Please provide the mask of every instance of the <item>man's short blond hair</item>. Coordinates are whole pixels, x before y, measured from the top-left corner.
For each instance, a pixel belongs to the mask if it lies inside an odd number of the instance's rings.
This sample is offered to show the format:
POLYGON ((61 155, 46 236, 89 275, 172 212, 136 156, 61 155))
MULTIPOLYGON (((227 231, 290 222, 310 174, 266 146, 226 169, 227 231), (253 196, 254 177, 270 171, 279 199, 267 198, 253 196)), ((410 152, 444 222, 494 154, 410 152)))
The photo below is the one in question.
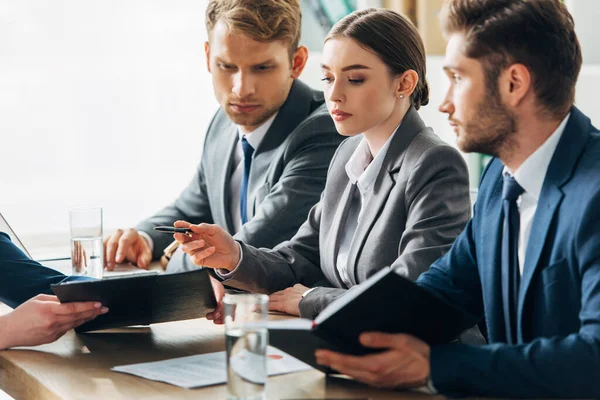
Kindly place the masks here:
POLYGON ((209 38, 212 31, 217 22, 222 22, 233 32, 245 35, 258 42, 269 42, 279 40, 289 43, 290 49, 290 58, 299 46, 301 31, 301 12, 299 0, 210 0, 206 12, 206 25, 209 38))

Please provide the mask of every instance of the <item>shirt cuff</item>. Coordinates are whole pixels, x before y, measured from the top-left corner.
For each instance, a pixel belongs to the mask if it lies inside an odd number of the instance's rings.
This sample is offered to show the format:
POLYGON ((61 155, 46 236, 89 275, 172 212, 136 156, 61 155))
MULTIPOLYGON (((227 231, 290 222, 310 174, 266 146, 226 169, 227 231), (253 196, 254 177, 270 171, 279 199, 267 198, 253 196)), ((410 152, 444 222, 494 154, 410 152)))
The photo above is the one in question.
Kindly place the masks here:
POLYGON ((239 262, 233 270, 229 271, 225 269, 215 269, 215 273, 220 279, 225 280, 230 279, 236 272, 243 260, 243 253, 242 248, 239 242, 236 241, 239 250, 240 258, 239 262))
POLYGON ((311 288, 306 291, 302 294, 302 298, 306 297, 309 293, 318 288, 316 287, 312 287, 314 288, 311 288))
POLYGON ((154 245, 154 244, 153 240, 149 234, 143 231, 137 230, 139 231, 137 231, 140 236, 146 240, 150 249, 150 252, 153 253, 154 245))

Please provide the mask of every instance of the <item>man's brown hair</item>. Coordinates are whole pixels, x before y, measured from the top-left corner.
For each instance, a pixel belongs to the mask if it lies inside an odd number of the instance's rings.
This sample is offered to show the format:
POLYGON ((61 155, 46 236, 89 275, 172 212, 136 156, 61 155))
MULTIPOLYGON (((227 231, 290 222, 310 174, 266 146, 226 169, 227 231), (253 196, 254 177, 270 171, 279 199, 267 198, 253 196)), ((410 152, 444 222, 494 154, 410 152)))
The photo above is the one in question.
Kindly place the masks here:
POLYGON ((279 40, 289 43, 291 57, 298 48, 301 34, 301 12, 299 0, 210 0, 206 12, 206 27, 209 36, 217 22, 221 21, 233 32, 245 35, 256 41, 263 42, 269 42, 279 40))
POLYGON ((574 30, 574 21, 564 4, 558 0, 446 0, 441 16, 443 30, 447 36, 456 33, 465 34, 466 43, 465 54, 470 58, 478 59, 482 62, 486 75, 486 82, 491 90, 497 91, 498 78, 503 69, 514 63, 523 64, 531 73, 534 92, 545 112, 551 114, 566 115, 574 101, 575 93, 575 85, 581 68, 582 60, 581 48, 574 30))
POLYGON ((370 8, 356 11, 337 22, 326 37, 325 41, 338 37, 345 37, 355 40, 358 44, 375 53, 386 65, 392 75, 399 75, 410 69, 418 73, 419 80, 411 96, 413 106, 418 109, 423 105, 427 105, 429 101, 429 88, 426 78, 426 59, 424 46, 421 37, 413 24, 403 16, 393 11, 379 8, 370 8))

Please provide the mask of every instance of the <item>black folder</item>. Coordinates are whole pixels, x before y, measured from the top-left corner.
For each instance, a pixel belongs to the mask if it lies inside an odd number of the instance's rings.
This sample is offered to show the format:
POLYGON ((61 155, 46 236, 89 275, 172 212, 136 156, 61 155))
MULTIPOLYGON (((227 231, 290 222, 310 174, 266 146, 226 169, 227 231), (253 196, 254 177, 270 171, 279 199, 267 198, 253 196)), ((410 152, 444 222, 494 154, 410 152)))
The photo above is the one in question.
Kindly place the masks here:
POLYGON ((377 352, 382 350, 363 347, 358 338, 361 333, 370 331, 411 334, 431 345, 453 342, 465 330, 472 327, 478 322, 477 318, 409 280, 399 275, 389 268, 385 268, 360 285, 356 286, 327 306, 314 321, 294 319, 274 322, 269 327, 269 339, 271 345, 327 373, 332 372, 316 364, 314 351, 319 348, 325 348, 348 354, 360 355, 377 352))
POLYGON ((209 275, 207 270, 200 269, 186 272, 169 274, 154 274, 105 279, 94 281, 82 281, 51 285, 52 289, 61 302, 92 301, 98 301, 109 308, 109 312, 98 317, 76 328, 76 332, 82 332, 135 325, 147 325, 155 323, 198 318, 203 317, 209 312, 215 310, 216 302, 209 275))

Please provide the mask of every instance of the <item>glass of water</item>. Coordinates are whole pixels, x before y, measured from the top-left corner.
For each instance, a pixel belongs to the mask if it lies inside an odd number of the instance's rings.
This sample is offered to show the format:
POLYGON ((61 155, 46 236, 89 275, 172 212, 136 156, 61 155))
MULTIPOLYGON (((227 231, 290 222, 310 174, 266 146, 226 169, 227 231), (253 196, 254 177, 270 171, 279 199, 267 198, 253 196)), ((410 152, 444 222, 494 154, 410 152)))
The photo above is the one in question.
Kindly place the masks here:
POLYGON ((101 279, 103 275, 104 262, 103 257, 103 213, 101 207, 93 206, 79 206, 69 209, 70 225, 71 249, 72 271, 73 275, 83 275, 95 278, 101 279))
POLYGON ((257 294, 226 294, 224 298, 225 326, 227 362, 227 380, 228 400, 265 400, 265 387, 267 376, 267 357, 268 335, 267 329, 268 309, 268 296, 257 294))

